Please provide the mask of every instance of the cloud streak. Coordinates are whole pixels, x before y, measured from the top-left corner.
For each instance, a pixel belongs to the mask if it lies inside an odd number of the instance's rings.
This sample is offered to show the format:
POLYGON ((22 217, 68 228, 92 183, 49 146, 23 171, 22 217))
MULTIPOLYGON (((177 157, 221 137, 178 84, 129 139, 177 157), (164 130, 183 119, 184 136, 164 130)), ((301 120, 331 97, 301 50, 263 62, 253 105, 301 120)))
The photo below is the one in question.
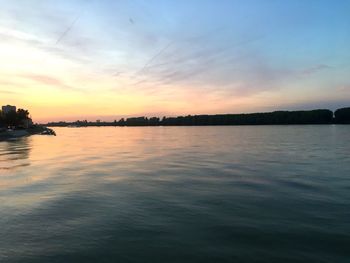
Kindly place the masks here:
POLYGON ((303 70, 302 71, 302 75, 308 76, 319 72, 324 70, 332 68, 331 67, 331 66, 324 64, 319 64, 305 69, 303 70))
POLYGON ((0 89, 0 94, 9 95, 15 95, 19 94, 19 93, 15 91, 7 90, 0 89))
POLYGON ((244 95, 249 96, 269 89, 273 89, 277 88, 279 83, 288 75, 288 71, 281 69, 274 69, 262 55, 254 51, 251 45, 256 43, 264 38, 264 34, 255 37, 243 38, 232 43, 219 42, 214 45, 205 41, 205 37, 212 39, 212 35, 204 34, 198 38, 190 38, 186 41, 182 42, 178 41, 166 49, 157 56, 158 64, 147 63, 148 70, 143 74, 142 79, 138 78, 134 83, 135 87, 139 87, 143 90, 150 89, 154 94, 157 89, 161 90, 168 86, 189 87, 190 85, 193 90, 225 94, 233 94, 242 96, 244 95))
POLYGON ((81 89, 68 85, 64 82, 57 78, 50 76, 46 75, 32 74, 26 74, 24 75, 20 75, 20 77, 25 78, 44 85, 47 86, 56 88, 67 91, 82 91, 81 89))

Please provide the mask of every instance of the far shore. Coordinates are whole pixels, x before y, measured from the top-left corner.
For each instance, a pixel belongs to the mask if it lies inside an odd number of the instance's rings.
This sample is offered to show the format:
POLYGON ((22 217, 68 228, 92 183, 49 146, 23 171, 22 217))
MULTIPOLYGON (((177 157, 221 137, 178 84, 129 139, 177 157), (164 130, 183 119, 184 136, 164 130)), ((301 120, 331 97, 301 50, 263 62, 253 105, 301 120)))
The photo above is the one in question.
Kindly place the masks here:
POLYGON ((192 115, 173 117, 165 117, 161 118, 157 117, 135 117, 124 119, 124 118, 110 122, 102 121, 98 120, 93 122, 85 120, 79 120, 72 122, 67 122, 63 121, 57 122, 50 122, 44 125, 50 127, 101 127, 110 126, 114 127, 135 126, 203 126, 252 125, 313 125, 318 124, 322 125, 337 124, 350 124, 350 107, 336 110, 335 113, 327 109, 319 109, 307 111, 279 111, 259 113, 237 114, 198 115, 192 115))

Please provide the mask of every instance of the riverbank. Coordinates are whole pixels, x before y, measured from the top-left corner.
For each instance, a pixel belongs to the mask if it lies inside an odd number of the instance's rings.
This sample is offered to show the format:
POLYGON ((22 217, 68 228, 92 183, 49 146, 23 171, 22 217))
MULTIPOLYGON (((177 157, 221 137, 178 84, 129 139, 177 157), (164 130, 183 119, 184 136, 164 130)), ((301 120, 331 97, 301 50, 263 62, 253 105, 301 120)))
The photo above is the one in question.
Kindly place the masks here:
POLYGON ((85 127, 94 126, 98 127, 105 126, 210 126, 233 125, 303 125, 326 124, 350 124, 350 108, 342 108, 333 112, 327 109, 320 109, 305 111, 281 111, 257 113, 227 114, 205 115, 192 115, 173 117, 165 117, 161 118, 157 117, 133 117, 125 119, 123 118, 118 121, 108 122, 99 121, 93 122, 86 121, 88 120, 72 122, 51 122, 46 124, 47 126, 56 127, 85 127))
POLYGON ((56 136, 56 134, 54 130, 49 128, 45 126, 40 125, 36 125, 27 129, 10 129, 0 132, 0 141, 2 140, 6 140, 11 139, 24 137, 34 135, 51 135, 56 136))

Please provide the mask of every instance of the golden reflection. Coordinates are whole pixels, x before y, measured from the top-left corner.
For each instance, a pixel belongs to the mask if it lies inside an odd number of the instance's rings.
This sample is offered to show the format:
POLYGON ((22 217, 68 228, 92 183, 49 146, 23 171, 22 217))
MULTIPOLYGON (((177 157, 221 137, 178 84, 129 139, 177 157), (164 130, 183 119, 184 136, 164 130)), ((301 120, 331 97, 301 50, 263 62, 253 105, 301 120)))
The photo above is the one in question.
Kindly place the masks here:
POLYGON ((29 166, 29 157, 30 149, 29 138, 23 138, 19 139, 0 142, 0 170, 7 170, 12 171, 16 169, 17 168, 22 167, 29 166))
MULTIPOLYGON (((217 139, 217 133, 212 134, 212 130, 208 127, 205 134, 213 139, 208 141, 199 139, 203 136, 202 128, 186 127, 105 127, 101 128, 95 127, 93 128, 54 128, 58 136, 33 136, 19 140, 0 143, 0 166, 4 169, 0 170, 0 190, 8 193, 2 202, 11 206, 24 207, 33 204, 37 205, 50 199, 77 191, 86 191, 99 185, 114 183, 121 183, 126 180, 133 180, 135 174, 142 174, 153 170, 155 165, 162 166, 163 161, 170 158, 179 158, 183 155, 190 154, 198 148, 209 150, 214 147, 217 139)), ((173 167, 186 165, 174 160, 173 167)))

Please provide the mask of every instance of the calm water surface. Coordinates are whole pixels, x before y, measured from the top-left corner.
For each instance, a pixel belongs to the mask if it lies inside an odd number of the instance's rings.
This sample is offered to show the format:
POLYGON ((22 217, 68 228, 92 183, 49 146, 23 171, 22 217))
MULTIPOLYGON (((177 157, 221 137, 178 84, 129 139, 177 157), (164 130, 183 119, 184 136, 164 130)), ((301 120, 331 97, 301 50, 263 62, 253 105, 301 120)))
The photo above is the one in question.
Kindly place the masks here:
POLYGON ((350 126, 248 126, 244 127, 169 127, 119 128, 56 128, 57 137, 34 136, 7 142, 0 142, 0 262, 270 262, 350 262, 350 126))

